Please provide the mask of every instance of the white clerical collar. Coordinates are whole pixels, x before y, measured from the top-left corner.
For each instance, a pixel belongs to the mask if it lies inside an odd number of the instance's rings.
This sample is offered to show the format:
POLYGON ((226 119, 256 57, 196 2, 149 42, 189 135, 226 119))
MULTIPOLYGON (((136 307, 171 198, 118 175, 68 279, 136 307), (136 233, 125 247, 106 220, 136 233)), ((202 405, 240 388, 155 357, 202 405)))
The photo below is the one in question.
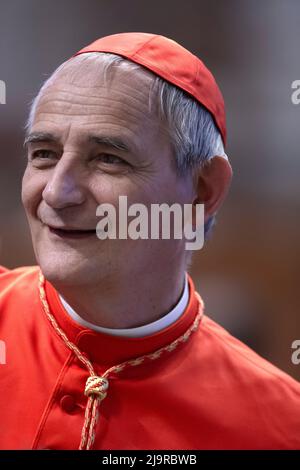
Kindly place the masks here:
POLYGON ((100 327, 89 322, 80 317, 64 299, 60 295, 59 297, 66 311, 74 321, 85 327, 95 331, 104 333, 109 335, 127 337, 144 337, 158 332, 166 328, 172 324, 182 315, 186 308, 189 300, 189 294, 188 277, 186 272, 185 277, 185 284, 183 293, 178 303, 170 312, 158 320, 140 327, 125 329, 115 329, 100 327))

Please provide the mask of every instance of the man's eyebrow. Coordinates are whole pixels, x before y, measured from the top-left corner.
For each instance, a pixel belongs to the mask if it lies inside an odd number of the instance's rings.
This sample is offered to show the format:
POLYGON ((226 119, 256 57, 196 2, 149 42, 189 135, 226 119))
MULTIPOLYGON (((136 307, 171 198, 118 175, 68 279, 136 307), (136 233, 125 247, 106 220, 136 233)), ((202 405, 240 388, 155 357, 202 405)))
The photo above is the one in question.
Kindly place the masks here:
POLYGON ((130 147, 125 141, 120 138, 112 136, 100 135, 90 135, 88 139, 91 143, 95 143, 99 145, 104 145, 108 147, 114 148, 114 149, 123 151, 128 153, 132 151, 130 147))
POLYGON ((25 147, 30 143, 37 143, 42 142, 53 143, 57 143, 59 139, 58 138, 58 137, 51 133, 37 132, 33 132, 35 133, 31 133, 25 137, 24 143, 24 147, 25 147))
MULTIPOLYGON (((99 145, 104 145, 108 147, 114 148, 114 149, 123 151, 128 153, 132 151, 129 145, 122 139, 114 136, 100 135, 90 135, 87 140, 91 143, 95 143, 99 145)), ((39 132, 34 132, 25 137, 24 146, 25 147, 30 143, 38 143, 42 142, 51 143, 56 143, 60 140, 57 136, 51 133, 39 132)))

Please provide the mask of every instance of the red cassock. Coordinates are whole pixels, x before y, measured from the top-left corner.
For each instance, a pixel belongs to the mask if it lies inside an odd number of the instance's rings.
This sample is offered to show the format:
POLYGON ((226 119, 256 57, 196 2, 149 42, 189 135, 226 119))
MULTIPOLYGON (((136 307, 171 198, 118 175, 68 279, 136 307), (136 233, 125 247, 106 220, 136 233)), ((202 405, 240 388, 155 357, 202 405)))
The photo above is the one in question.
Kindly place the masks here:
MULTIPOLYGON (((100 405, 93 449, 300 449, 300 384, 260 357, 204 314, 198 329, 177 347, 153 360, 149 360, 125 369, 110 378, 107 396, 100 405)), ((83 392, 89 373, 69 349, 48 320, 41 302, 38 286, 39 267, 26 267, 13 270, 0 270, 0 340, 5 344, 6 364, 0 364, 0 449, 78 449, 87 399, 83 392)), ((191 278, 189 278, 190 300, 184 313, 175 323, 164 330, 144 338, 128 338, 112 336, 92 331, 75 323, 65 311, 53 286, 46 281, 46 296, 51 311, 61 329, 92 363, 99 377, 112 365, 151 353, 171 343, 183 334, 193 323, 198 312, 199 304, 191 278)))

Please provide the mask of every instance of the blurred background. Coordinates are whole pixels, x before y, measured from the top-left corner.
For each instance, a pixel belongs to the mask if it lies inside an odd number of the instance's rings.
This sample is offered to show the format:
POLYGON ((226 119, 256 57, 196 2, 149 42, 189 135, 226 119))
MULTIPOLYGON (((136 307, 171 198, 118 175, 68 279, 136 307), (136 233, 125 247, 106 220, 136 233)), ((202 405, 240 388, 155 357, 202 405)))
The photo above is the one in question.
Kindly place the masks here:
POLYGON ((228 142, 227 151, 235 173, 229 196, 219 213, 213 236, 196 256, 191 272, 197 287, 206 304, 206 313, 266 358, 300 381, 300 367, 291 363, 291 343, 300 337, 300 217, 300 160, 299 155, 300 107, 291 103, 291 82, 300 79, 299 47, 300 43, 300 2, 296 0, 154 0, 150 1, 102 0, 0 0, 0 80, 5 81, 7 89, 6 104, 0 107, 0 264, 11 267, 35 264, 28 230, 20 200, 20 185, 25 162, 22 146, 24 135, 23 129, 30 103, 42 83, 57 66, 79 49, 101 36, 125 31, 141 31, 162 34, 174 39, 200 57, 213 72, 225 98, 228 124, 228 142))

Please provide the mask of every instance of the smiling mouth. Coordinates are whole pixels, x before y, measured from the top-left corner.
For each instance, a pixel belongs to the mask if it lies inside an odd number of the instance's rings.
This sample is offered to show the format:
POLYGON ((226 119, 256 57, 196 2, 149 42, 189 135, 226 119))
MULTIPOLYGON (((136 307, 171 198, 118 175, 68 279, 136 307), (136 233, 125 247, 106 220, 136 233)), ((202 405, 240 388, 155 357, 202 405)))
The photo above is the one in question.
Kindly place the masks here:
POLYGON ((55 228, 48 226, 50 233, 55 235, 61 238, 68 239, 77 239, 88 238, 96 235, 96 231, 95 229, 87 230, 81 230, 63 229, 55 228))

